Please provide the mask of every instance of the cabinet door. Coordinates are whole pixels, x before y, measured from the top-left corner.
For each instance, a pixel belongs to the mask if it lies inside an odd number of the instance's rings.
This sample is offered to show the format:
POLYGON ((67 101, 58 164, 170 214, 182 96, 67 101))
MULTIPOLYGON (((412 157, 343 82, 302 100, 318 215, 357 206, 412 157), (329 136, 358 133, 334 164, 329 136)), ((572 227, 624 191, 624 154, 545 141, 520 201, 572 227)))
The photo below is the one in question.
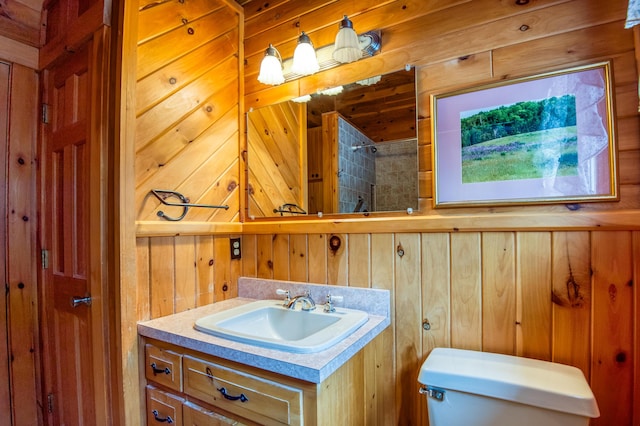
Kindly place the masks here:
POLYGON ((186 426, 228 426, 227 425, 242 426, 242 424, 233 419, 224 416, 196 405, 190 402, 186 402, 183 406, 183 425, 186 426))
POLYGON ((147 426, 157 426, 161 424, 169 424, 179 426, 183 426, 183 399, 169 393, 161 391, 150 385, 146 389, 147 399, 146 403, 147 411, 147 426))
POLYGON ((229 412, 264 425, 302 425, 303 390, 217 364, 184 355, 184 393, 229 412))

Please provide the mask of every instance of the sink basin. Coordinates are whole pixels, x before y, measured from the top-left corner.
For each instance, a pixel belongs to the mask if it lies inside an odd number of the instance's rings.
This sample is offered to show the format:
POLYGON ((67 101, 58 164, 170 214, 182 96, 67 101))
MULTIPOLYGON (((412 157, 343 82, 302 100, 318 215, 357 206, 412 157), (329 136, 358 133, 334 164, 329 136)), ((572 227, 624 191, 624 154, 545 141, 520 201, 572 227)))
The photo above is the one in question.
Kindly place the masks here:
POLYGON ((344 339, 367 321, 369 315, 363 311, 341 308, 336 308, 335 312, 327 313, 323 312, 323 306, 319 305, 312 311, 293 310, 284 308, 281 300, 260 300, 252 302, 198 319, 195 323, 195 329, 215 336, 262 347, 298 353, 309 353, 316 352, 329 348, 344 339))

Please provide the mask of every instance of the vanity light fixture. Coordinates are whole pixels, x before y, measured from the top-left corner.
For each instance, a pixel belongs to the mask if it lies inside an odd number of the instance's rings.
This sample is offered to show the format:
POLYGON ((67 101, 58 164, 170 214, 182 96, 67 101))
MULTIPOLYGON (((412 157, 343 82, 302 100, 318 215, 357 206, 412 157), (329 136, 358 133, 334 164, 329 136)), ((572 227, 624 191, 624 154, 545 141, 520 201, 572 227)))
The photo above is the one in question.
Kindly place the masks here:
POLYGON ((344 63, 348 63, 356 61, 362 57, 362 52, 359 43, 358 35, 354 29, 352 21, 348 19, 346 14, 339 25, 339 30, 336 36, 333 57, 337 62, 344 63))
POLYGON ((264 84, 273 85, 278 85, 284 82, 285 80, 283 73, 283 66, 281 57, 279 51, 270 43, 269 46, 266 50, 265 55, 261 63, 260 72, 258 77, 258 81, 264 84))
POLYGON ((314 47, 308 35, 303 30, 298 39, 298 43, 294 53, 291 71, 296 74, 304 76, 305 75, 310 75, 316 73, 319 69, 319 65, 314 47))
POLYGON ((367 86, 374 85, 378 83, 381 79, 381 76, 375 76, 366 79, 360 80, 356 82, 358 85, 367 86))
POLYGON ((311 95, 305 95, 291 99, 291 101, 298 103, 305 103, 310 101, 311 99, 311 95))
POLYGON ((328 70, 345 63, 356 61, 366 57, 373 56, 381 50, 381 32, 377 29, 357 35, 353 29, 353 23, 345 16, 340 25, 340 29, 337 35, 335 44, 327 45, 315 50, 309 37, 305 32, 301 32, 293 57, 286 60, 282 59, 277 49, 271 43, 267 49, 263 58, 258 79, 262 84, 276 85, 318 72, 328 70), (355 37, 355 44, 352 38, 355 37))
POLYGON ((334 87, 319 91, 319 94, 329 96, 334 96, 340 94, 343 90, 343 86, 337 86, 335 87, 334 87))

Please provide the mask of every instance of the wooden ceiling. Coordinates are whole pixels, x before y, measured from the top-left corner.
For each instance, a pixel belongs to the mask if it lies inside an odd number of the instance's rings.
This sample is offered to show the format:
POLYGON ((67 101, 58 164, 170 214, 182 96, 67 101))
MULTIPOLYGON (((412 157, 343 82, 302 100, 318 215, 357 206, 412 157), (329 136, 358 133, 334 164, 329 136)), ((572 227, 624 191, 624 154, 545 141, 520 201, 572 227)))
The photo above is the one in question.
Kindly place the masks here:
POLYGON ((369 85, 354 83, 343 86, 343 92, 335 96, 321 95, 313 95, 307 106, 308 128, 320 126, 323 112, 337 111, 345 118, 375 142, 380 142, 412 138, 416 138, 416 101, 415 70, 405 71, 404 70, 382 76, 379 82, 369 85))
MULTIPOLYGON (((44 0, 0 0, 0 36, 8 38, 33 47, 39 48, 42 44, 41 30, 43 23, 42 13, 44 0)), ((252 0, 236 0, 236 2, 242 6, 250 2, 252 0)))

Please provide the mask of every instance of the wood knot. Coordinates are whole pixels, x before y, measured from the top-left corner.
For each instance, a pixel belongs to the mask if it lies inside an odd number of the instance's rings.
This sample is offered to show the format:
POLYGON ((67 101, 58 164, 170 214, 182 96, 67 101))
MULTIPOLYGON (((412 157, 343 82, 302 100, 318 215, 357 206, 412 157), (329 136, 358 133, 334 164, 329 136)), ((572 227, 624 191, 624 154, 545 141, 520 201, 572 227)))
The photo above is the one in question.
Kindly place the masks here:
POLYGON ((330 238, 329 242, 329 246, 330 250, 333 252, 334 256, 339 249, 340 249, 341 245, 341 238, 335 235, 330 238))
POLYGON ((615 284, 610 284, 609 289, 608 287, 609 298, 612 300, 610 301, 615 301, 617 296, 617 288, 615 284))

